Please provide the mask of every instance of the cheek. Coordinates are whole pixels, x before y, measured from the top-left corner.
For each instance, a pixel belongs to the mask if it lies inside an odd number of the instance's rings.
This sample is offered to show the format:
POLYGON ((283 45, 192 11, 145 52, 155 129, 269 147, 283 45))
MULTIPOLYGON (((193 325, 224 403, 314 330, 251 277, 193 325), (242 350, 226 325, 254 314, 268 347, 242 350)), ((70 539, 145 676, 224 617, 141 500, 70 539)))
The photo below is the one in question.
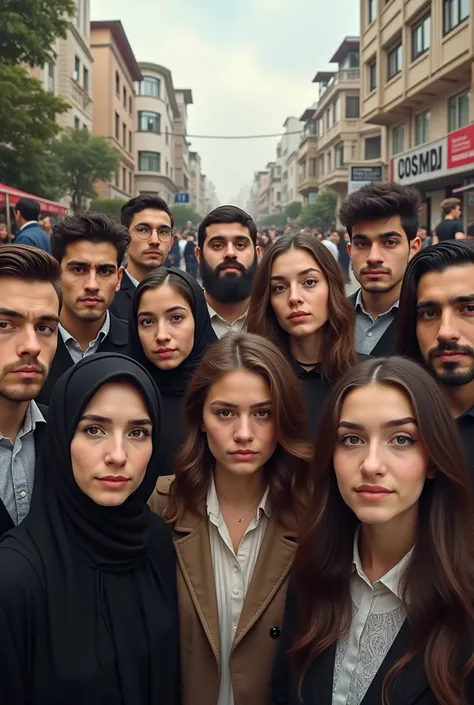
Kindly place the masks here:
POLYGON ((138 328, 138 334, 140 342, 145 352, 150 349, 153 344, 154 336, 154 330, 153 326, 148 328, 138 328))
POLYGON ((207 436, 207 440, 209 448, 214 457, 217 457, 224 452, 229 440, 230 434, 229 429, 223 428, 220 424, 211 421, 205 425, 204 429, 207 436))
POLYGON ((71 444, 71 459, 73 474, 78 485, 81 486, 81 482, 87 479, 97 462, 97 457, 98 453, 96 448, 93 448, 81 438, 74 438, 71 444))
POLYGON ((177 329, 175 332, 175 337, 180 343, 182 347, 182 351, 188 356, 191 351, 194 344, 194 338, 195 328, 194 321, 190 321, 182 324, 177 329))
POLYGON ((152 451, 153 449, 151 439, 148 439, 147 443, 139 444, 130 444, 127 454, 128 458, 131 476, 137 481, 141 481, 145 474, 152 455, 152 451))
POLYGON ((360 470, 361 462, 354 450, 349 454, 337 449, 334 454, 333 461, 334 469, 338 486, 340 491, 343 496, 348 492, 355 476, 358 476, 360 470))

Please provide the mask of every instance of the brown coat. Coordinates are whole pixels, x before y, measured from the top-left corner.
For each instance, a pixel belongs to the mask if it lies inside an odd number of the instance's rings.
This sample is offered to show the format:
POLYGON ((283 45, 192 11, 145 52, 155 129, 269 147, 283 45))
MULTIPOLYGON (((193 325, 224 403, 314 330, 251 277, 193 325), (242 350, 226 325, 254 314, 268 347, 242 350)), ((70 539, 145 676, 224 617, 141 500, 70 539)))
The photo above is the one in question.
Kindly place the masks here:
MULTIPOLYGON (((296 547, 296 519, 270 517, 269 522, 244 604, 230 656, 230 665, 235 705, 268 705, 272 667, 279 641, 289 575, 296 547)), ((218 613, 207 517, 203 506, 203 517, 188 513, 179 524, 174 526, 174 538, 178 564, 178 594, 180 614, 182 705, 217 705, 220 680, 220 642, 218 613)), ((149 503, 154 512, 161 514, 166 506, 172 477, 161 477, 149 503)))

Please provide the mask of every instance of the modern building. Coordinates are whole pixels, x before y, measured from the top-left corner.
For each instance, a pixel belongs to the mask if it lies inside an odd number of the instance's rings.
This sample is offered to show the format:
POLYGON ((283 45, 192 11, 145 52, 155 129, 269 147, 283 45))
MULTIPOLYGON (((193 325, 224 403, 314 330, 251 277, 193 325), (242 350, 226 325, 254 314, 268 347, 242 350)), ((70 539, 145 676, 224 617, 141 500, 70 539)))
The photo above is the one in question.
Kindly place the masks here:
POLYGON ((178 109, 178 115, 175 117, 173 125, 174 139, 174 156, 173 160, 176 185, 178 192, 189 193, 191 176, 190 165, 190 155, 189 144, 187 136, 188 106, 194 103, 191 89, 176 89, 176 97, 178 109))
POLYGON ((428 228, 433 228, 440 219, 440 203, 446 197, 457 194, 464 199, 463 211, 466 224, 474 223, 474 131, 471 101, 473 78, 474 24, 474 0, 393 0, 389 3, 376 0, 361 0, 361 116, 370 125, 383 125, 387 131, 387 146, 391 177, 403 184, 416 186, 421 193, 424 206, 423 219, 428 228))
POLYGON ((136 192, 157 195, 163 198, 169 205, 173 205, 176 190, 174 159, 174 124, 180 115, 171 73, 169 69, 157 64, 140 62, 138 65, 143 77, 137 87, 136 106, 136 133, 135 138, 136 160, 135 186, 136 192))
POLYGON ((109 182, 99 182, 96 189, 100 198, 127 200, 135 195, 135 174, 136 158, 134 141, 135 125, 135 82, 142 81, 142 73, 138 65, 125 33, 121 21, 91 21, 90 30, 91 49, 94 60, 94 74, 93 97, 94 101, 93 124, 93 133, 107 138, 110 145, 119 154, 119 164, 114 178, 109 182))

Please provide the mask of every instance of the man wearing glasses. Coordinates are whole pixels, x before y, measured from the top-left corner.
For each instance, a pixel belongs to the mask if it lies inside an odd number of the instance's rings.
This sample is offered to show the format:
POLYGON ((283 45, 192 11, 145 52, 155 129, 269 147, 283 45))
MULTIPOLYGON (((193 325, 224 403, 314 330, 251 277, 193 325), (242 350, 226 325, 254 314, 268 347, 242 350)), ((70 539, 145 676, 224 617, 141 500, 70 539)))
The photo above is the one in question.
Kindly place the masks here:
POLYGON ((140 195, 128 201, 121 209, 121 223, 129 229, 131 241, 128 251, 128 259, 123 275, 120 289, 116 294, 110 310, 116 317, 127 321, 135 288, 148 272, 163 265, 173 243, 173 218, 169 207, 163 199, 157 196, 147 195, 140 195))

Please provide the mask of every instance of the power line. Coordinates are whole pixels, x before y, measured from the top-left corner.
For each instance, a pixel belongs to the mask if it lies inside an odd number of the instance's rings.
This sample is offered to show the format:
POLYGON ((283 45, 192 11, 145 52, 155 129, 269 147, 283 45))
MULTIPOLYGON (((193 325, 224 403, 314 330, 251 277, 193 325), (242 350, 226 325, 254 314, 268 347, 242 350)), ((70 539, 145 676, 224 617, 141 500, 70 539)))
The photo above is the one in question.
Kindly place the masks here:
POLYGON ((235 140, 258 139, 281 137, 288 135, 301 135, 304 131, 299 131, 295 132, 290 132, 267 134, 245 135, 194 135, 186 134, 186 135, 175 133, 167 133, 172 136, 181 137, 187 139, 203 139, 226 140, 235 140))

